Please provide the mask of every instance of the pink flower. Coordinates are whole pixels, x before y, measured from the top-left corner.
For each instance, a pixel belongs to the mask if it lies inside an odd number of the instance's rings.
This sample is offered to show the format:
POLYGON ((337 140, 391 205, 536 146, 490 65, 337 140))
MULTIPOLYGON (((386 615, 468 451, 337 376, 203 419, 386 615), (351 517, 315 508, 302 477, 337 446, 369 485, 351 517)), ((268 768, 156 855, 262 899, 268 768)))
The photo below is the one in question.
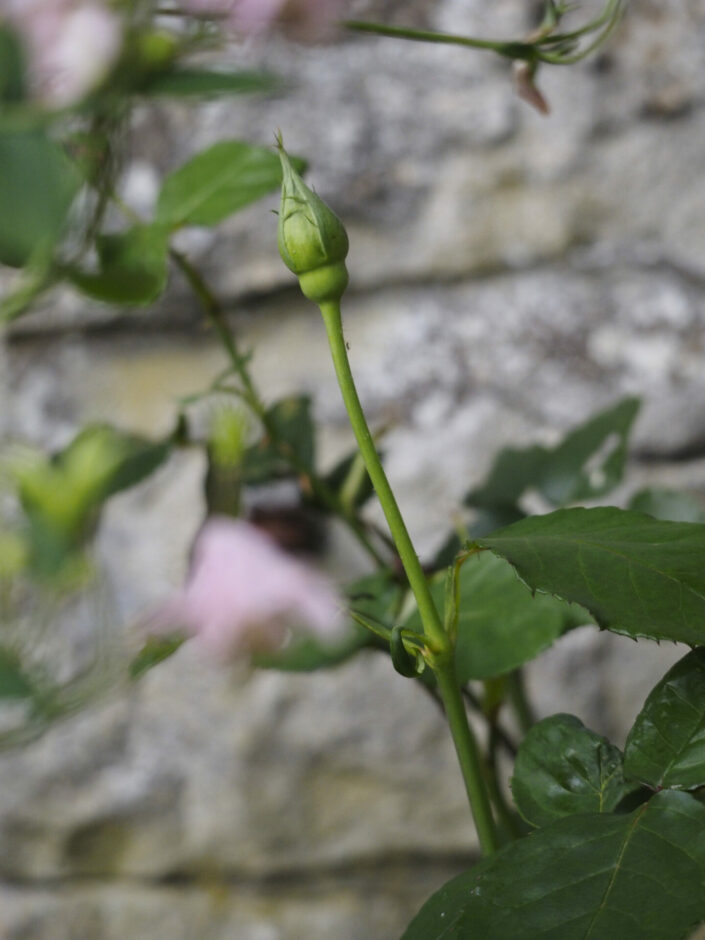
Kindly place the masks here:
POLYGON ((30 84, 35 95, 50 106, 59 107, 70 105, 92 90, 106 74, 118 55, 122 41, 122 29, 119 17, 102 3, 89 0, 0 0, 0 15, 4 15, 19 33, 28 53, 30 84))
POLYGON ((344 0, 187 0, 184 8, 193 13, 211 13, 226 17, 229 26, 243 36, 257 36, 279 25, 292 38, 313 40, 325 38, 335 20, 341 13, 344 0))
POLYGON ((250 652, 276 650, 285 643, 291 629, 307 632, 325 641, 336 641, 343 628, 340 599, 327 580, 278 548, 274 542, 260 530, 245 521, 213 516, 205 525, 196 540, 191 568, 185 587, 173 596, 155 616, 152 627, 155 633, 177 628, 186 629, 215 658, 226 659, 250 652))

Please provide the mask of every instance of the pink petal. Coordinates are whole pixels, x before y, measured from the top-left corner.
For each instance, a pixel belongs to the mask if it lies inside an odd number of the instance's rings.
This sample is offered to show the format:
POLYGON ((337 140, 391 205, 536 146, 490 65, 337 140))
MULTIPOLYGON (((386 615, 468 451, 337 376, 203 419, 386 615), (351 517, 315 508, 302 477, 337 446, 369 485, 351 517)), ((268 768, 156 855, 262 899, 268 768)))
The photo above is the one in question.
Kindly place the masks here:
POLYGON ((256 650, 272 650, 280 648, 291 629, 311 633, 323 640, 334 640, 340 635, 343 625, 340 600, 328 581, 305 565, 287 555, 262 531, 244 521, 215 516, 207 522, 196 540, 191 569, 185 587, 166 602, 153 618, 151 628, 154 633, 180 627, 185 629, 216 657, 224 659, 256 650))

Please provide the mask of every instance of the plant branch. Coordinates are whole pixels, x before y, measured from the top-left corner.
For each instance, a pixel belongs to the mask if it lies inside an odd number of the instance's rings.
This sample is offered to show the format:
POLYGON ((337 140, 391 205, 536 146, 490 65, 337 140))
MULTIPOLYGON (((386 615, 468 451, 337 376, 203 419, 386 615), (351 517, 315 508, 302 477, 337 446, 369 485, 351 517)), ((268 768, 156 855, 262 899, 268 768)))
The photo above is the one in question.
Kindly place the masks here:
POLYGON ((434 672, 459 761, 481 848, 484 854, 492 854, 498 846, 494 820, 486 788, 483 769, 474 735, 470 726, 455 673, 453 644, 442 624, 421 565, 373 441, 357 391, 351 369, 343 330, 340 303, 335 300, 320 304, 337 378, 353 431, 387 521, 419 610, 427 645, 427 660, 434 672))
POLYGON ((344 26, 350 30, 398 39, 438 44, 454 45, 483 50, 494 51, 500 55, 513 60, 517 59, 532 60, 536 57, 535 44, 519 41, 486 40, 454 34, 400 27, 396 27, 374 22, 351 20, 342 22, 344 26))
POLYGON ((277 431, 249 373, 246 357, 239 350, 234 336, 228 325, 222 306, 200 272, 184 254, 174 249, 170 249, 170 255, 200 302, 227 353, 233 368, 242 385, 241 396, 261 422, 267 434, 293 469, 308 480, 315 495, 327 508, 343 520, 378 567, 386 567, 386 562, 370 539, 362 523, 352 508, 345 505, 334 491, 307 466, 301 461, 290 447, 280 444, 277 431))

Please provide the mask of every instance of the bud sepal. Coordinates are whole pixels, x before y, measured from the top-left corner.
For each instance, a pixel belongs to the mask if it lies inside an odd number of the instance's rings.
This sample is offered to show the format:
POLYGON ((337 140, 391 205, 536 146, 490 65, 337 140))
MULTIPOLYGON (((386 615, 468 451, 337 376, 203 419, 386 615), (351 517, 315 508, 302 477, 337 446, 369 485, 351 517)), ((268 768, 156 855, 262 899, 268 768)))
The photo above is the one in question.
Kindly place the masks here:
POLYGON ((278 143, 283 175, 281 204, 278 227, 278 244, 281 257, 288 268, 298 277, 302 291, 307 298, 318 304, 340 301, 348 283, 348 274, 345 262, 349 246, 347 234, 341 221, 319 196, 308 187, 294 168, 279 137, 278 143))

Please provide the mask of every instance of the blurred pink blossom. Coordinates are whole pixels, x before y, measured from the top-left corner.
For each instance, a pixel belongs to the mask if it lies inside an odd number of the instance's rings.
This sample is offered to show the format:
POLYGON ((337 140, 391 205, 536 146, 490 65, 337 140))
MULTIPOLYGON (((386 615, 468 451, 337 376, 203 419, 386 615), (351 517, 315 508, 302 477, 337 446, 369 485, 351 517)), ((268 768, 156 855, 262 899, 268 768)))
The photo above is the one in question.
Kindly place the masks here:
POLYGON ((105 75, 117 57, 122 41, 122 29, 119 17, 102 3, 94 0, 0 0, 0 19, 6 18, 19 33, 27 51, 30 83, 34 94, 50 106, 61 107, 77 101, 94 88, 105 75))
POLYGON ((340 598, 325 578, 285 553, 263 532, 249 523, 224 517, 213 517, 205 525, 196 540, 191 568, 185 587, 174 595, 154 616, 151 628, 154 633, 177 628, 185 629, 212 655, 219 659, 227 659, 253 652, 265 652, 279 649, 285 642, 291 629, 309 633, 325 641, 336 641, 344 627, 340 598))
POLYGON ((313 40, 324 38, 342 11, 343 0, 186 0, 184 7, 192 13, 212 13, 226 16, 229 26, 239 33, 246 36, 255 36, 263 33, 277 25, 281 26, 286 33, 294 38, 313 40))

